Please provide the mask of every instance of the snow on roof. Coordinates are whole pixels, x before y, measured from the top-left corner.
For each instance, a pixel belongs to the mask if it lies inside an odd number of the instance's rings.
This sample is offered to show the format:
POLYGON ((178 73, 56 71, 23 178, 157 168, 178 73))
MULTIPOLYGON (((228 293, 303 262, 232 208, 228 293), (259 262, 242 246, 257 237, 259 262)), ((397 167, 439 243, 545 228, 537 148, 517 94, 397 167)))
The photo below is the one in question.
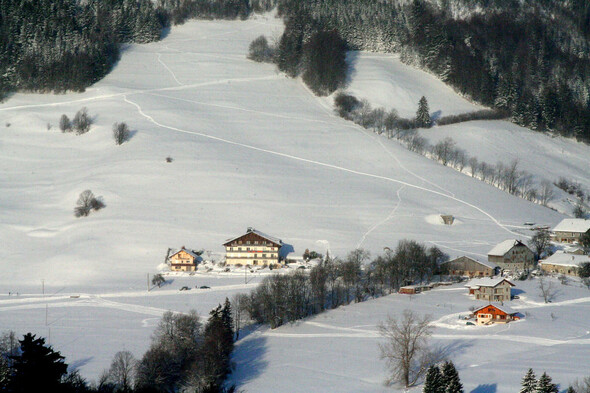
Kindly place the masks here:
POLYGON ((179 249, 181 250, 177 250, 170 254, 170 258, 171 257, 177 254, 181 251, 183 251, 190 255, 191 256, 195 258, 199 258, 199 255, 198 255, 194 252, 191 250, 183 248, 179 249))
POLYGON ((556 253, 551 256, 540 261, 541 264, 548 264, 564 266, 572 266, 576 267, 580 266, 583 262, 590 262, 590 256, 586 255, 572 254, 561 251, 557 251, 556 253))
POLYGON ((477 278, 473 279, 470 281, 465 285, 466 287, 476 289, 480 287, 495 287, 504 281, 508 282, 511 286, 515 285, 508 280, 502 277, 497 278, 493 278, 489 277, 491 278, 477 278))
MULTIPOLYGON (((470 257, 464 256, 465 257, 475 262, 485 266, 492 269, 496 269, 498 266, 498 265, 492 262, 486 261, 481 261, 470 257)), ((441 265, 451 262, 453 262, 463 257, 459 257, 452 260, 446 261, 441 263, 441 265)))
POLYGON ((511 249, 515 246, 519 244, 524 244, 520 241, 515 239, 508 239, 498 244, 488 252, 488 255, 495 256, 503 256, 511 249))
POLYGON ((507 306, 497 303, 487 303, 487 304, 479 306, 473 311, 475 313, 480 310, 489 306, 492 306, 506 313, 507 314, 515 314, 518 312, 507 306))
POLYGON ((587 232, 590 228, 590 220, 584 219, 563 219, 557 226, 553 228, 553 232, 570 232, 583 233, 587 232))
POLYGON ((272 242, 277 244, 282 245, 282 240, 272 236, 268 235, 253 228, 249 227, 246 232, 246 233, 227 240, 224 244, 230 243, 231 242, 249 233, 254 233, 272 242))

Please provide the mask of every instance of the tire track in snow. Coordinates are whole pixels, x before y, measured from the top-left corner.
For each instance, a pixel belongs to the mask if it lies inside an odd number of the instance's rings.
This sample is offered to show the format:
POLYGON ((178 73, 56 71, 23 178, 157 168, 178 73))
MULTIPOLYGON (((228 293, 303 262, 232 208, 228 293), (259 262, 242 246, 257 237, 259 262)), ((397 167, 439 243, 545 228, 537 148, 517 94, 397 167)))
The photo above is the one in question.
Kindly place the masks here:
POLYGON ((223 143, 248 149, 281 157, 322 167, 370 178, 400 184, 418 190, 423 191, 449 199, 479 211, 500 228, 513 235, 523 237, 523 235, 512 231, 502 224, 494 217, 479 207, 466 201, 441 192, 389 177, 356 170, 318 161, 279 152, 258 147, 194 131, 186 130, 160 123, 151 116, 145 113, 139 104, 129 100, 126 95, 123 95, 124 101, 136 107, 140 115, 144 117, 157 126, 177 132, 194 135, 213 140, 223 143))
POLYGON ((160 53, 158 53, 157 59, 160 64, 167 70, 178 85, 183 86, 185 85, 179 81, 176 76, 174 72, 163 62, 161 58, 162 54, 160 53))
POLYGON ((438 247, 445 248, 453 251, 457 251, 461 253, 465 253, 467 254, 474 255, 482 257, 487 258, 487 255, 464 250, 447 246, 443 245, 438 242, 434 241, 427 241, 425 242, 430 243, 438 247))
POLYGON ((396 193, 398 200, 397 204, 396 205, 387 217, 373 225, 361 238, 356 247, 356 249, 359 249, 362 245, 366 239, 367 236, 377 228, 382 225, 386 223, 388 221, 393 217, 400 206, 402 201, 401 199, 400 192, 405 188, 405 184, 398 189, 396 193))

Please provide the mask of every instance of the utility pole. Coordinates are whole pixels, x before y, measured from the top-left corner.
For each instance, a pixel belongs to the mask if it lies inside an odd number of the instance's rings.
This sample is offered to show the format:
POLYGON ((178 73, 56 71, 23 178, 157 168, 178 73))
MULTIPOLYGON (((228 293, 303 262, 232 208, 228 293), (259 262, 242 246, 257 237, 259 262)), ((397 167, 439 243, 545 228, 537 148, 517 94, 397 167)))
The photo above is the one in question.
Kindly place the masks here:
POLYGON ((45 325, 48 326, 48 304, 46 304, 45 320, 45 325))
POLYGON ((247 284, 247 265, 244 266, 245 270, 245 284, 247 284))
POLYGON ((149 292, 150 289, 149 284, 149 273, 147 273, 147 291, 149 292))
POLYGON ((44 298, 44 279, 40 280, 42 281, 42 294, 44 298))

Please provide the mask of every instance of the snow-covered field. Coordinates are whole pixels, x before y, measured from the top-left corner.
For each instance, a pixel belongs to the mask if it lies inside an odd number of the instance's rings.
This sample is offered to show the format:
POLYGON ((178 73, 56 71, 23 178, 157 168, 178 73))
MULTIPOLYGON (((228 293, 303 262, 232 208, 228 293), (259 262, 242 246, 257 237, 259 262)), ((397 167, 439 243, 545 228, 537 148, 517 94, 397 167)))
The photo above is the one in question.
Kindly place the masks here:
MULTIPOLYGON (((90 379, 97 377, 116 351, 125 348, 140 356, 147 347, 154 324, 164 310, 186 311, 194 307, 202 316, 228 295, 251 288, 261 278, 252 276, 246 285, 242 276, 210 276, 177 277, 170 286, 146 292, 146 273, 154 273, 170 247, 204 248, 219 260, 225 239, 241 234, 249 225, 282 239, 300 255, 306 248, 338 256, 361 246, 376 254, 406 237, 438 246, 451 255, 467 254, 481 258, 497 243, 511 237, 526 239, 525 221, 553 226, 565 216, 511 196, 408 151, 394 142, 373 134, 333 115, 329 99, 317 99, 299 81, 284 77, 272 65, 254 63, 245 58, 249 43, 260 34, 277 37, 282 29, 282 21, 266 16, 246 21, 194 21, 173 29, 162 42, 128 46, 113 73, 83 93, 59 95, 16 94, 0 105, 0 283, 0 327, 51 336, 51 343, 90 379), (91 131, 85 135, 63 134, 56 128, 62 112, 71 117, 84 105, 95 119, 91 131), (73 209, 78 196, 86 188, 103 197, 107 207, 84 218, 74 218, 73 209), (134 132, 131 141, 116 147, 111 134, 112 123, 126 121, 134 132), (437 214, 453 214, 458 219, 453 227, 439 224, 437 214), (183 286, 210 285, 212 290, 177 291, 183 286), (42 281, 47 297, 41 296, 42 281)), ((268 333, 255 342, 245 341, 237 355, 237 379, 252 391, 276 391, 264 384, 279 375, 273 364, 311 365, 315 368, 338 363, 345 367, 332 376, 322 378, 332 391, 345 391, 350 384, 344 376, 362 369, 344 356, 334 359, 315 356, 323 347, 304 346, 268 333), (288 349, 280 345, 290 346, 296 357, 280 362, 274 354, 288 349), (246 375, 243 366, 259 365, 257 373, 246 375), (247 359, 243 349, 250 345, 253 355, 271 354, 247 359)), ((391 61, 392 75, 404 75, 403 83, 396 83, 394 95, 380 94, 384 104, 412 114, 417 98, 434 90, 431 108, 448 115, 475 108, 441 83, 386 56, 360 54, 356 60, 351 88, 361 91, 363 78, 383 80, 382 68, 391 61)), ((374 328, 366 327, 374 336, 332 340, 333 350, 358 354, 368 388, 358 385, 356 391, 382 389, 383 371, 376 355, 374 328)), ((399 302, 395 296, 342 309, 314 319, 341 318, 346 328, 375 323, 399 302)), ((294 388, 310 370, 291 375, 288 366, 280 370, 294 388)), ((537 166, 553 171, 553 155, 538 159, 537 166)), ((279 330, 285 334, 307 326, 303 324, 279 330)), ((461 344, 467 356, 478 356, 471 347, 461 344)), ((584 145, 578 153, 586 159, 588 150, 584 145)), ((309 389, 324 392, 322 384, 309 389)))

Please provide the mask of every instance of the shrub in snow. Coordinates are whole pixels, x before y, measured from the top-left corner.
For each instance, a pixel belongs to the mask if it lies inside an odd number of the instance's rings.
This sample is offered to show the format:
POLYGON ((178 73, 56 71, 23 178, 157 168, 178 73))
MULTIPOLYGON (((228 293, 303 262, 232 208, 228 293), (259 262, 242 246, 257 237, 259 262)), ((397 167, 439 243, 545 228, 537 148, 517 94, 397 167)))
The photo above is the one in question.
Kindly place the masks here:
POLYGON ((76 204, 74 211, 75 216, 78 217, 88 216, 91 210, 95 210, 96 211, 101 209, 106 206, 100 197, 95 197, 91 190, 84 190, 80 195, 76 204))
POLYGON ((126 123, 122 122, 123 123, 114 123, 113 126, 113 136, 116 144, 119 145, 123 144, 124 142, 128 140, 130 136, 130 132, 129 128, 126 123))
POLYGON ((62 132, 72 131, 72 127, 71 122, 67 115, 63 114, 62 115, 59 122, 59 127, 62 132))
POLYGON ((251 42, 249 48, 248 55, 247 57, 252 60, 259 62, 273 62, 274 52, 274 48, 270 47, 267 40, 265 36, 261 35, 251 42))

